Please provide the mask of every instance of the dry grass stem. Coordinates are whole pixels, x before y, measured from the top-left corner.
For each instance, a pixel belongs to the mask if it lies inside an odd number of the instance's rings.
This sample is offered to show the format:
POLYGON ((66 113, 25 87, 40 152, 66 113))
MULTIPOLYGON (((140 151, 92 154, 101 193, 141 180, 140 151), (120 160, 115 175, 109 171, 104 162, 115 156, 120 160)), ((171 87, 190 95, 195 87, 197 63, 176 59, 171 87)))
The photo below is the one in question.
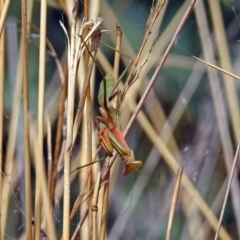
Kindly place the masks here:
POLYGON ((154 8, 154 11, 152 7, 152 11, 151 15, 150 15, 147 23, 145 36, 144 38, 140 49, 133 64, 133 67, 126 81, 126 83, 120 98, 122 102, 129 87, 138 79, 141 69, 144 66, 140 66, 138 70, 137 69, 138 64, 142 53, 147 42, 151 33, 152 33, 152 29, 158 17, 166 2, 165 0, 160 2, 157 2, 158 5, 154 8))
POLYGON ((99 239, 101 240, 105 240, 106 236, 106 231, 107 215, 108 211, 109 193, 109 187, 110 171, 106 176, 106 183, 104 184, 103 191, 103 196, 102 207, 101 205, 102 212, 100 224, 100 235, 99 239))
POLYGON ((121 51, 122 32, 121 27, 117 25, 116 28, 116 45, 115 47, 116 51, 114 57, 114 68, 113 75, 116 80, 117 81, 119 74, 120 57, 121 57, 120 51, 121 51))
MULTIPOLYGON (((229 50, 227 44, 227 37, 225 33, 225 27, 223 22, 223 18, 220 6, 220 1, 216 1, 213 5, 213 1, 208 1, 210 9, 213 26, 215 35, 217 50, 219 57, 220 64, 222 68, 230 72, 233 72, 230 56, 229 50)), ((226 74, 224 74, 223 77, 226 91, 230 114, 232 116, 231 121, 232 121, 235 143, 237 144, 239 140, 240 134, 239 135, 240 129, 240 115, 238 103, 238 94, 236 90, 236 85, 234 80, 226 74)), ((240 213, 237 217, 237 225, 240 226, 240 213)), ((238 228, 238 233, 240 237, 240 228, 238 228)), ((240 202, 240 195, 239 200, 240 202)))
POLYGON ((92 1, 66 0, 20 1, 0 0, 0 116, 0 165, 2 173, 0 177, 0 239, 92 239, 96 240, 137 238, 142 239, 218 239, 225 240, 238 239, 240 235, 240 214, 238 205, 240 201, 238 157, 239 153, 240 119, 238 91, 240 86, 239 67, 240 62, 238 4, 220 0, 212 1, 195 0, 181 1, 156 0, 143 2, 135 1, 92 1), (124 175, 134 170, 127 178, 121 174, 125 164, 124 175))
MULTIPOLYGON (((9 173, 12 172, 13 168, 15 162, 14 155, 16 144, 17 133, 19 117, 21 96, 22 88, 22 62, 21 60, 17 62, 19 63, 17 70, 16 80, 14 94, 13 104, 11 113, 10 126, 9 137, 8 142, 8 146, 6 154, 6 164, 4 170, 5 173, 9 173)), ((9 182, 10 182, 15 185, 14 176, 9 176, 11 177, 6 178, 4 182, 3 183, 2 190, 4 193, 4 195, 2 199, 3 203, 2 208, 2 214, 1 221, 3 233, 4 233, 6 225, 8 208, 9 202, 9 196, 11 189, 10 185, 9 187, 9 182)), ((21 47, 19 52, 20 54, 19 59, 21 59, 22 53, 22 49, 21 47)))
MULTIPOLYGON (((43 146, 44 124, 44 110, 45 88, 45 68, 46 46, 46 21, 47 7, 47 3, 45 0, 41 2, 41 8, 40 31, 40 40, 39 63, 39 78, 38 101, 38 142, 40 150, 43 151, 43 146)), ((45 199, 42 199, 40 187, 40 181, 42 181, 42 175, 39 175, 39 171, 37 171, 36 182, 36 189, 35 208, 34 235, 35 239, 40 239, 41 224, 42 210, 42 201, 45 201, 45 199)))
POLYGON ((192 57, 201 62, 207 65, 208 66, 209 66, 217 70, 230 76, 238 80, 240 80, 240 77, 234 74, 232 74, 232 73, 221 68, 216 66, 216 65, 210 63, 194 56, 192 56, 192 57))
POLYGON ((1 10, 0 25, 0 37, 2 34, 2 32, 4 28, 4 23, 5 25, 6 18, 8 11, 11 1, 12 0, 6 0, 4 3, 3 8, 1 10))
POLYGON ((71 240, 75 240, 79 239, 79 231, 81 228, 81 227, 83 224, 88 214, 89 210, 87 207, 83 213, 81 217, 81 219, 78 224, 71 239, 71 240))
MULTIPOLYGON (((1 35, 0 36, 0 70, 1 68, 0 75, 0 116, 2 116, 0 119, 0 168, 2 171, 3 167, 3 158, 4 160, 3 151, 3 143, 4 123, 3 121, 4 117, 4 90, 5 68, 5 29, 3 29, 3 31, 1 35)), ((2 202, 2 194, 3 178, 1 173, 0 176, 0 213, 2 213, 2 208, 1 210, 2 202)), ((0 12, 2 12, 3 8, 3 1, 0 1, 0 12)), ((2 236, 1 221, 0 224, 0 239, 2 239, 3 234, 2 236)))
POLYGON ((237 162, 239 154, 240 143, 239 141, 238 145, 234 159, 230 175, 229 174, 229 179, 227 189, 225 194, 224 201, 222 206, 221 213, 219 220, 217 229, 214 240, 217 240, 218 238, 221 227, 223 217, 227 202, 227 201, 231 187, 231 184, 233 179, 234 173, 236 169, 237 162))
MULTIPOLYGON (((40 186, 39 196, 43 199, 42 203, 44 215, 44 219, 43 223, 44 229, 43 229, 46 233, 49 239, 56 239, 56 236, 54 224, 52 211, 52 207, 50 201, 48 192, 48 188, 46 174, 43 163, 43 155, 42 151, 38 148, 38 135, 34 134, 34 136, 32 135, 31 138, 33 145, 33 151, 35 162, 35 168, 38 169, 39 174, 41 177, 41 181, 39 181, 39 188, 40 186)), ((31 126, 31 134, 35 133, 36 133, 36 127, 33 123, 31 126)), ((39 235, 41 234, 42 230, 40 224, 40 231, 39 235)))
MULTIPOLYGON (((78 107, 74 122, 73 133, 73 143, 72 147, 74 146, 77 136, 79 127, 81 123, 83 112, 84 107, 87 94, 91 76, 92 73, 95 60, 94 60, 97 53, 98 48, 100 39, 101 37, 101 30, 98 28, 95 27, 97 26, 99 27, 101 23, 101 20, 97 20, 94 27, 93 25, 93 27, 96 31, 97 32, 92 32, 93 36, 92 42, 91 57, 89 62, 88 65, 87 71, 83 85, 81 97, 79 101, 78 107)), ((89 38, 87 36, 84 40, 85 43, 85 40, 89 38)))
POLYGON ((97 222, 98 210, 98 201, 100 182, 100 172, 98 172, 95 184, 93 195, 91 203, 91 209, 93 221, 93 238, 91 239, 95 240, 99 239, 98 236, 98 226, 97 222))
POLYGON ((54 157, 51 175, 50 182, 50 187, 49 192, 50 190, 50 195, 51 203, 54 208, 55 204, 55 190, 58 172, 58 165, 60 157, 61 148, 62 146, 63 120, 65 106, 64 106, 67 94, 67 74, 66 74, 64 82, 62 89, 62 92, 60 102, 58 118, 57 130, 56 139, 55 149, 54 153, 54 157))
POLYGON ((170 51, 174 44, 183 26, 191 12, 196 2, 196 0, 192 0, 190 5, 189 6, 177 28, 171 40, 158 65, 152 77, 150 82, 149 82, 148 86, 140 100, 124 132, 124 136, 126 135, 132 125, 132 124, 136 117, 150 91, 159 74, 159 73, 163 66, 166 60, 168 55, 169 55, 170 51))
POLYGON ((52 157, 52 148, 51 144, 52 142, 51 123, 48 113, 47 116, 46 122, 47 128, 47 154, 48 158, 47 156, 48 164, 48 187, 50 190, 50 183, 49 179, 51 179, 52 165, 53 165, 52 162, 53 164, 52 157))
POLYGON ((176 208, 178 196, 179 196, 180 185, 181 183, 181 179, 183 171, 182 167, 181 166, 177 173, 177 178, 176 182, 172 199, 171 209, 170 209, 168 225, 167 229, 166 240, 170 240, 171 239, 171 235, 173 224, 174 216, 176 208))
POLYGON ((76 1, 74 6, 71 19, 71 37, 74 37, 71 41, 71 45, 68 46, 68 77, 69 75, 68 82, 67 108, 67 124, 66 139, 64 149, 64 191, 63 202, 64 200, 63 207, 63 239, 69 239, 70 235, 70 226, 69 222, 70 214, 70 178, 71 166, 72 150, 71 152, 73 133, 74 107, 75 91, 75 75, 73 63, 74 63, 76 49, 75 48, 75 38, 76 22, 77 12, 73 12, 78 10, 78 4, 76 1))
MULTIPOLYGON (((224 159, 226 164, 227 170, 230 174, 231 168, 231 164, 233 157, 233 153, 230 134, 227 129, 228 127, 226 115, 224 114, 225 108, 223 100, 221 96, 222 94, 221 86, 218 77, 217 72, 212 69, 206 68, 207 72, 209 76, 210 82, 209 81, 210 86, 216 113, 217 117, 217 122, 219 126, 220 136, 225 157, 224 159)), ((206 44, 205 37, 210 35, 206 21, 202 17, 205 13, 203 5, 201 1, 199 3, 199 8, 195 10, 199 27, 203 31, 200 31, 200 36, 203 46, 203 53, 207 61, 214 63, 214 54, 212 50, 211 43, 206 44), (203 6, 200 8, 201 4, 203 6)), ((236 194, 234 194, 233 199, 233 204, 237 207, 239 200, 240 193, 237 184, 236 175, 233 181, 232 188, 236 194)))
POLYGON ((25 167, 25 186, 26 192, 25 190, 26 206, 26 235, 27 239, 32 239, 32 206, 31 179, 31 163, 30 156, 29 121, 29 98, 28 75, 28 49, 27 16, 27 2, 24 0, 21 1, 22 13, 22 46, 23 80, 23 93, 24 99, 23 97, 24 119, 24 151, 25 161, 24 159, 25 167))

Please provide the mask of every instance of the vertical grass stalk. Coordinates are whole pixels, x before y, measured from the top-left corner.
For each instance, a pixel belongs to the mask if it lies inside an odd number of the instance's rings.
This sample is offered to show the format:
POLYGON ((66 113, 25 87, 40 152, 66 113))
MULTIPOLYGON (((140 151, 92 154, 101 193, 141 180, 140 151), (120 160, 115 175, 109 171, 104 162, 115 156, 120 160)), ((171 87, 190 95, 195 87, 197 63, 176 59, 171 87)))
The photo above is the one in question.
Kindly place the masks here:
POLYGON ((1 36, 5 23, 6 18, 7 14, 11 1, 12 0, 6 0, 4 3, 3 8, 1 10, 0 25, 0 36, 1 36))
MULTIPOLYGON (((41 152, 42 150, 43 152, 43 142, 44 120, 44 109, 45 75, 45 63, 46 55, 45 57, 46 47, 46 12, 47 4, 45 0, 43 0, 42 2, 41 0, 40 25, 40 42, 39 65, 39 77, 38 100, 38 146, 41 152)), ((40 181, 42 181, 42 176, 40 175, 40 171, 36 171, 36 187, 35 210, 35 224, 34 233, 35 239, 40 239, 41 225, 41 221, 42 201, 42 196, 40 188, 40 181)), ((43 158, 40 160, 43 161, 43 158)), ((43 164, 45 163, 40 163, 43 164)))
POLYGON ((32 207, 31 180, 31 167, 30 156, 29 121, 29 99, 28 76, 28 47, 27 24, 27 2, 26 0, 22 0, 21 2, 22 12, 22 50, 23 84, 23 97, 24 119, 24 148, 25 170, 25 184, 26 218, 26 235, 27 239, 31 240, 32 238, 32 207))
POLYGON ((71 22, 71 43, 68 49, 69 53, 68 54, 68 64, 69 68, 68 72, 69 72, 68 84, 67 107, 67 133, 65 145, 64 156, 64 183, 63 216, 63 239, 69 239, 70 233, 70 226, 69 222, 70 216, 70 180, 71 164, 72 152, 73 120, 74 116, 75 82, 75 76, 73 63, 74 63, 76 48, 75 50, 76 27, 76 21, 78 9, 78 4, 76 1, 73 9, 71 22))
MULTIPOLYGON (((5 31, 3 28, 3 31, 1 35, 0 36, 0 70, 1 68, 0 75, 0 121, 0 171, 1 169, 0 178, 0 217, 2 214, 2 186, 3 180, 2 182, 3 177, 2 173, 3 161, 3 138, 4 124, 3 119, 4 121, 4 88, 5 68, 5 31)), ((0 2, 0 12, 2 12, 4 1, 2 0, 0 2)), ((0 223, 0 240, 2 239, 2 233, 1 220, 0 223)))

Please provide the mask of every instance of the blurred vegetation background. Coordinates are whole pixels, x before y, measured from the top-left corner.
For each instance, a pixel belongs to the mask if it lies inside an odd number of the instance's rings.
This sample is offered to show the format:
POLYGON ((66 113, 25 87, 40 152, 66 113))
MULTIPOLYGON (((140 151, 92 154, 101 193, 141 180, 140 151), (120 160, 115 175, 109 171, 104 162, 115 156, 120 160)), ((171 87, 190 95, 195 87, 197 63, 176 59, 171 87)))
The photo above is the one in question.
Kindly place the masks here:
MULTIPOLYGON (((193 11, 184 25, 154 85, 126 139, 138 159, 143 160, 143 167, 126 177, 122 175, 123 165, 120 159, 115 162, 111 172, 106 239, 165 239, 172 196, 176 180, 177 163, 183 167, 183 175, 172 230, 172 239, 213 239, 216 231, 213 214, 219 219, 229 177, 240 135, 239 92, 240 82, 196 60, 193 55, 239 76, 240 3, 235 0, 198 0, 193 11), (199 200, 192 188, 188 188, 189 181, 202 198, 208 209, 199 200)), ((6 206, 7 216, 5 226, 2 230, 2 239, 26 239, 25 219, 24 146, 22 94, 16 96, 16 80, 19 73, 19 54, 21 34, 21 1, 11 1, 5 24, 4 110, 3 160, 2 171, 2 208, 6 206), (6 169, 10 135, 13 106, 16 97, 20 104, 16 129, 16 142, 14 146, 13 165, 9 173, 6 169), (9 189, 9 205, 4 205, 4 189, 3 184, 7 184, 9 189)), ((89 19, 95 20, 98 15, 103 18, 102 29, 110 31, 102 34, 97 61, 105 73, 112 73, 114 50, 104 44, 114 47, 115 41, 116 24, 120 26, 123 32, 121 52, 135 59, 145 34, 152 2, 144 0, 121 1, 117 0, 104 0, 89 6, 89 19)), ((60 79, 59 70, 56 65, 56 59, 60 60, 63 72, 67 70, 67 39, 59 21, 70 31, 70 10, 67 1, 49 0, 47 4, 47 38, 55 50, 54 54, 47 45, 46 49, 45 100, 45 109, 44 162, 47 174, 50 167, 49 152, 47 141, 47 124, 49 120, 52 137, 51 144, 53 153, 56 141, 58 114, 63 85, 60 79)), ((141 97, 178 25, 191 1, 170 0, 166 2, 144 51, 142 62, 148 60, 143 67, 139 78, 129 90, 120 110, 120 123, 124 130, 133 111, 141 97), (156 42, 148 58, 147 56, 156 37, 156 42)), ((28 62, 30 118, 37 122, 38 109, 39 73, 39 34, 41 1, 28 1, 28 7, 33 3, 30 31, 28 37, 28 62)), ((219 239, 240 239, 240 206, 239 171, 240 163, 238 159, 233 180, 222 222, 222 230, 219 239)), ((63 171, 61 167, 57 181, 54 212, 53 216, 57 239, 60 239, 63 229, 63 171)), ((87 126, 83 123, 81 127, 73 154, 72 169, 84 165, 83 157, 87 150, 85 137, 81 129, 87 126)), ((94 129, 94 117, 99 115, 97 97, 99 84, 103 77, 97 69, 91 85, 93 112, 92 120, 94 129)), ((83 183, 83 169, 71 175, 71 209, 80 191, 83 183)), ((35 185, 36 179, 35 158, 32 153, 31 175, 33 210, 34 217, 35 185)), ((84 206, 73 219, 70 226, 72 236, 80 220, 84 206)), ((121 56, 120 72, 123 72, 132 59, 121 56)), ((91 239, 85 222, 81 231, 81 239, 91 239)), ((79 20, 84 17, 84 3, 79 0, 80 8, 79 20)), ((98 144, 95 131, 92 145, 93 155, 98 144)), ((80 95, 78 91, 74 107, 76 112, 80 95)), ((31 140, 34 137, 35 131, 30 127, 31 140)), ((99 156, 103 157, 105 153, 101 151, 99 156)))

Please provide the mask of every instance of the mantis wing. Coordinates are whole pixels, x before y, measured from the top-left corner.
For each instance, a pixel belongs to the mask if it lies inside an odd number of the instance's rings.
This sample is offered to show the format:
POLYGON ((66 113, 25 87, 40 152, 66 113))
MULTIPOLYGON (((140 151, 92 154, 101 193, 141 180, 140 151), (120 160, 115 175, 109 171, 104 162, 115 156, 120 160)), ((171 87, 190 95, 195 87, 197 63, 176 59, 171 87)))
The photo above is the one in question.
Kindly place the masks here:
POLYGON ((109 97, 111 97, 112 91, 115 86, 116 82, 115 83, 115 78, 111 75, 110 74, 106 74, 103 80, 101 81, 98 96, 98 101, 101 106, 105 108, 106 107, 110 108, 109 103, 109 97), (103 105, 105 104, 104 101, 106 101, 108 102, 107 106, 103 105))

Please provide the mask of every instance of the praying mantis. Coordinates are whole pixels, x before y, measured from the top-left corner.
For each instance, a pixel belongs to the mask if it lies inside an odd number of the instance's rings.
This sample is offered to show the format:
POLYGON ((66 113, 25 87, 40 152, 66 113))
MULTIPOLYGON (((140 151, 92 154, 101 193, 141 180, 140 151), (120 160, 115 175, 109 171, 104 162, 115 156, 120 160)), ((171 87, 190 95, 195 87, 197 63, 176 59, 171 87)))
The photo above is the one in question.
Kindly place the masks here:
POLYGON ((125 168, 123 172, 125 176, 127 175, 136 169, 142 166, 142 161, 136 160, 133 151, 129 147, 123 135, 119 124, 118 113, 118 108, 113 106, 110 100, 116 96, 119 97, 119 92, 115 90, 117 84, 115 81, 114 77, 107 73, 106 75, 100 84, 100 87, 98 95, 98 101, 100 105, 99 110, 102 116, 97 116, 95 120, 98 131, 98 138, 100 143, 106 152, 109 157, 113 155, 114 148, 120 156, 122 160, 125 164, 125 168), (100 124, 101 123, 105 126, 101 128, 100 124))

